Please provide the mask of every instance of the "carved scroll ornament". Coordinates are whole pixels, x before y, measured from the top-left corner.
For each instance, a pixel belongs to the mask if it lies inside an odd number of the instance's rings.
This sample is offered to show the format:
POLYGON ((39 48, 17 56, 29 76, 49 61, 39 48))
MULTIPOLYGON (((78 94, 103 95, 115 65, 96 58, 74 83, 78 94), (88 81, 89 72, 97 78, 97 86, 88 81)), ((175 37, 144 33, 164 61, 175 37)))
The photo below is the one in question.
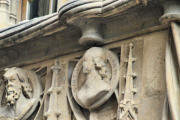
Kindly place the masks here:
POLYGON ((5 86, 5 90, 1 97, 2 97, 1 101, 0 110, 0 119, 6 120, 25 120, 29 118, 35 110, 37 106, 40 99, 40 95, 42 92, 41 86, 37 75, 34 72, 26 70, 20 68, 12 67, 14 68, 10 68, 6 69, 6 71, 4 75, 5 86))

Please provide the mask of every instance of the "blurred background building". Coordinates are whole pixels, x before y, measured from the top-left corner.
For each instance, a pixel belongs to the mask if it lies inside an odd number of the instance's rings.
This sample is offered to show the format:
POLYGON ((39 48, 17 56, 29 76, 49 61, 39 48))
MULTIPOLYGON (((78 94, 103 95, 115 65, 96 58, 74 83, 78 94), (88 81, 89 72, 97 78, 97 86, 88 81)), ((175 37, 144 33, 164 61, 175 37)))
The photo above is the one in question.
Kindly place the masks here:
POLYGON ((25 20, 29 20, 34 18, 46 15, 56 12, 57 12, 58 8, 60 8, 60 6, 67 0, 0 0, 0 28, 9 27, 7 26, 13 25, 20 22, 25 20))

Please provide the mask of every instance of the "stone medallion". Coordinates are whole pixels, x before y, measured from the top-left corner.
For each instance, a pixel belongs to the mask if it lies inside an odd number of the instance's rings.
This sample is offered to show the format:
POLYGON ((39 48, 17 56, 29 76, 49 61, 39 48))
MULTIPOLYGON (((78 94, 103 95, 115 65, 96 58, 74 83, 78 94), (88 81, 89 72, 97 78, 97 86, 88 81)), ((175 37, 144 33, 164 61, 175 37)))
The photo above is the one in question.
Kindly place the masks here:
POLYGON ((72 92, 73 96, 75 100, 80 106, 89 110, 95 109, 96 108, 100 106, 104 103, 111 97, 115 90, 118 84, 119 76, 119 63, 118 59, 116 55, 110 51, 106 49, 98 47, 93 47, 86 51, 86 52, 83 57, 77 64, 74 69, 71 82, 72 92))
POLYGON ((42 94, 42 90, 40 82, 38 77, 34 72, 26 70, 20 68, 12 67, 14 68, 9 68, 5 70, 4 78, 3 78, 5 82, 4 87, 4 93, 3 93, 1 102, 0 107, 0 119, 3 118, 19 120, 27 120, 35 111, 38 105, 38 103, 40 100, 40 95, 42 94))

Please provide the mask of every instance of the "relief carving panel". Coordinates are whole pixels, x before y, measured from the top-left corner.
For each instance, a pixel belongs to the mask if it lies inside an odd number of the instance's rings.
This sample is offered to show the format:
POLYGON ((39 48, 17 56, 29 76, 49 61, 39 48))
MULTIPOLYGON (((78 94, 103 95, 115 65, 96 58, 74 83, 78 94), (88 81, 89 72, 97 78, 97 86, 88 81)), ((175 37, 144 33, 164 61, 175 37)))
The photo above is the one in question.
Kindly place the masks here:
POLYGON ((5 120, 25 120, 29 118, 35 110, 40 100, 40 96, 42 93, 41 85, 38 77, 34 72, 26 70, 19 68, 14 67, 12 68, 7 68, 5 73, 3 76, 3 81, 1 86, 4 91, 1 95, 2 99, 1 98, 0 111, 0 119, 5 120))
MULTIPOLYGON (((14 68, 6 69, 0 89, 4 91, 0 96, 2 96, 0 110, 0 119, 5 120, 147 120, 151 119, 155 120, 159 120, 158 113, 149 114, 150 111, 158 111, 162 108, 161 97, 164 95, 163 92, 156 94, 149 94, 151 85, 149 82, 157 82, 157 79, 148 79, 157 74, 152 73, 150 77, 150 68, 146 66, 151 63, 153 58, 157 57, 159 52, 164 50, 162 49, 153 49, 154 53, 150 51, 150 47, 145 46, 151 44, 155 48, 159 46, 155 42, 164 42, 161 40, 152 42, 152 35, 148 41, 148 36, 145 36, 146 41, 138 38, 136 39, 123 42, 122 41, 102 47, 93 47, 84 52, 75 53, 57 58, 44 63, 43 65, 40 64, 32 65, 32 67, 27 67, 29 70, 19 68, 14 68), (36 71, 37 75, 34 73, 34 72, 28 70, 36 71), (38 75, 42 78, 40 80, 37 76, 38 75), (152 58, 147 57, 150 54, 152 58), (6 115, 7 112, 11 114, 6 115), (36 105, 40 102, 39 106, 36 105)), ((163 58, 162 54, 162 58, 156 58, 161 62, 163 58)), ((160 65, 155 64, 158 69, 160 65)), ((163 76, 158 73, 159 77, 163 76)))
POLYGON ((84 120, 88 119, 93 120, 99 120, 103 118, 109 120, 114 120, 116 117, 117 103, 117 99, 113 95, 115 91, 117 88, 119 77, 119 61, 116 55, 112 52, 106 49, 97 47, 93 47, 88 50, 85 53, 82 59, 80 59, 75 68, 72 75, 71 84, 71 88, 73 88, 69 91, 72 96, 73 97, 69 96, 69 100, 76 119, 79 120, 84 120), (109 114, 108 113, 107 115, 108 111, 112 111, 109 114), (106 116, 102 116, 101 114, 105 115, 106 116), (116 109, 115 111, 112 109, 116 109), (82 110, 80 108, 81 106, 82 110))

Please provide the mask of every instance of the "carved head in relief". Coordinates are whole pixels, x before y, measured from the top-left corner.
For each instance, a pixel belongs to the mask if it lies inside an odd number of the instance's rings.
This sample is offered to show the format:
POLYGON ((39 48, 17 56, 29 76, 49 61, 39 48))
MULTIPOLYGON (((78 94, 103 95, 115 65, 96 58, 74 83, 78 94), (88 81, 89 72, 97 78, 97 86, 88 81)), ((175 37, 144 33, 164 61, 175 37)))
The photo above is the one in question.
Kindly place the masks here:
POLYGON ((28 70, 27 70, 20 68, 13 67, 11 68, 5 69, 5 74, 4 72, 3 78, 5 82, 5 84, 2 84, 1 88, 2 92, 0 95, 1 99, 0 110, 0 119, 6 118, 15 120, 26 120, 33 114, 37 107, 39 102, 42 91, 41 82, 40 84, 39 78, 35 72, 28 70))
POLYGON ((119 65, 118 60, 115 54, 108 50, 104 48, 97 47, 93 47, 89 49, 85 52, 85 53, 81 60, 79 61, 74 70, 71 83, 72 91, 74 97, 78 104, 87 109, 94 109, 100 106, 104 103, 110 98, 113 93, 115 88, 116 88, 118 81, 118 75, 119 65))
POLYGON ((104 49, 96 47, 94 47, 88 50, 87 51, 84 55, 83 58, 83 73, 88 74, 92 72, 93 71, 97 71, 97 72, 103 81, 104 80, 109 80, 111 76, 110 68, 109 70, 107 63, 108 65, 108 60, 106 56, 106 51, 105 53, 104 49))
POLYGON ((26 98, 30 99, 32 96, 32 87, 30 86, 29 79, 21 70, 21 69, 16 68, 14 67, 15 68, 6 69, 6 73, 4 74, 4 78, 6 81, 6 95, 5 97, 8 105, 14 105, 19 98, 22 93, 26 98))

